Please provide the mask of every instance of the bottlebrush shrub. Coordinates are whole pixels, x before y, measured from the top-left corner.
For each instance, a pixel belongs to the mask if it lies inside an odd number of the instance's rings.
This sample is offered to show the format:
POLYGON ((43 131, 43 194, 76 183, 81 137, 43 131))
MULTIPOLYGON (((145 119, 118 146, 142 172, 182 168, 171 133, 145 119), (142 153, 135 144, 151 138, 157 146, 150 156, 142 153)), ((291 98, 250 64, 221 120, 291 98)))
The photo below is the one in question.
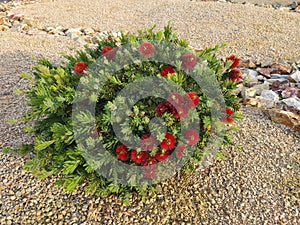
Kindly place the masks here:
POLYGON ((119 39, 110 37, 98 41, 98 48, 91 49, 87 47, 75 55, 65 55, 68 61, 56 67, 46 59, 40 60, 34 68, 33 77, 27 74, 22 75, 31 80, 34 86, 25 92, 29 100, 30 111, 22 120, 35 123, 26 129, 34 136, 34 143, 24 144, 17 149, 18 152, 34 152, 25 164, 25 168, 41 179, 58 173, 60 178, 58 183, 68 191, 74 191, 78 184, 84 184, 85 190, 102 196, 115 193, 128 200, 133 190, 141 194, 154 188, 159 178, 182 171, 186 172, 195 169, 197 163, 202 161, 209 151, 205 147, 214 131, 225 130, 225 134, 221 136, 221 145, 231 143, 230 134, 234 120, 240 118, 238 101, 233 91, 242 77, 236 67, 239 59, 233 55, 222 61, 215 56, 220 46, 195 52, 190 49, 186 40, 178 38, 169 25, 157 32, 152 28, 141 31, 136 35, 123 33, 119 39), (224 101, 224 106, 209 99, 210 88, 200 87, 198 80, 209 83, 213 78, 217 81, 212 84, 219 89, 224 101), (211 108, 223 114, 214 121, 211 108), (84 93, 78 89, 80 85, 85 87, 84 93), (131 168, 137 169, 140 173, 133 173, 131 168), (212 78, 200 80, 204 76, 212 78), (125 89, 125 94, 119 95, 125 89), (191 127, 185 124, 193 123, 191 127), (205 70, 202 64, 207 65, 205 70), (128 171, 124 165, 129 166, 128 171))

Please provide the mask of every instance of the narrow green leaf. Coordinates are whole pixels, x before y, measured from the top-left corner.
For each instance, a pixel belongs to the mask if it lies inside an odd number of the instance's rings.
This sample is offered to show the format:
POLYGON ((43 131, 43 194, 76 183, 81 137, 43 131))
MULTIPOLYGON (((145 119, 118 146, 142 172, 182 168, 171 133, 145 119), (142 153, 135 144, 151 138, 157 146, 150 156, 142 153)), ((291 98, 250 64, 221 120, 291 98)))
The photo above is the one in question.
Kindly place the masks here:
POLYGON ((17 119, 11 119, 7 120, 7 123, 11 124, 15 124, 19 122, 18 121, 17 119))
POLYGON ((63 167, 62 171, 64 175, 65 174, 72 174, 75 170, 79 164, 80 162, 80 160, 76 160, 74 161, 65 161, 63 167))
POLYGON ((22 72, 21 75, 22 77, 29 80, 33 80, 34 78, 30 75, 24 72, 22 72))
POLYGON ((35 145, 34 149, 37 151, 44 150, 45 149, 55 142, 55 140, 50 140, 52 141, 48 141, 40 143, 36 145, 35 145))
POLYGON ((15 94, 20 95, 25 93, 25 92, 19 89, 15 89, 14 92, 15 94))

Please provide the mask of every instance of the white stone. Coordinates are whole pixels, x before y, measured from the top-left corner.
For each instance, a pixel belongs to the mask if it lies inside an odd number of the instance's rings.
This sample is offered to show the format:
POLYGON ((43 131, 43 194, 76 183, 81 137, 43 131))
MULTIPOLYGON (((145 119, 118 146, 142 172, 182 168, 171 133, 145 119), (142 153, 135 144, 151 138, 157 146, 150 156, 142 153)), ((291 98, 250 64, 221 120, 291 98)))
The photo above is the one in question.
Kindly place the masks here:
POLYGON ((30 29, 30 26, 26 24, 22 24, 21 26, 21 30, 22 30, 26 31, 30 29))
POLYGON ((241 93, 241 94, 244 99, 254 97, 256 96, 256 90, 253 88, 244 88, 241 93))
POLYGON ((256 70, 247 69, 245 72, 245 75, 244 73, 243 78, 247 80, 249 83, 253 83, 258 82, 257 75, 258 77, 258 72, 254 71, 256 70))
POLYGON ((300 83, 300 71, 296 71, 296 72, 290 75, 289 78, 290 81, 293 81, 297 83, 300 83))
POLYGON ((86 28, 83 30, 84 34, 89 35, 94 34, 95 33, 94 29, 90 28, 86 28))
POLYGON ((11 19, 14 15, 14 13, 9 11, 9 12, 6 13, 6 17, 9 19, 11 19))
POLYGON ((53 27, 47 27, 46 26, 45 31, 48 32, 54 29, 53 27))
POLYGON ((23 21, 25 23, 30 26, 33 26, 34 22, 34 19, 29 18, 25 17, 23 21))
POLYGON ((61 26, 57 26, 55 29, 59 31, 63 31, 64 28, 61 26))
POLYGON ((281 101, 283 102, 288 106, 292 107, 298 110, 300 110, 300 99, 298 97, 294 96, 295 97, 291 97, 283 100, 281 101))
POLYGON ((280 7, 279 10, 284 11, 290 11, 290 7, 280 7))
POLYGON ((256 94, 259 95, 261 95, 263 90, 268 90, 269 88, 269 83, 265 81, 263 84, 261 84, 253 86, 253 90, 254 89, 256 90, 256 94))
POLYGON ((59 32, 59 30, 55 29, 53 29, 49 31, 48 34, 57 35, 59 32))
POLYGON ((76 41, 80 39, 78 38, 81 37, 76 34, 72 33, 68 33, 67 36, 76 41))
POLYGON ((72 29, 69 29, 66 31, 66 35, 69 36, 71 34, 78 36, 81 36, 82 32, 81 33, 81 28, 70 28, 72 29))
POLYGON ((260 102, 261 100, 261 106, 264 108, 274 108, 279 100, 279 98, 278 94, 271 90, 263 90, 261 94, 260 102))
POLYGON ((244 88, 244 84, 242 83, 238 84, 237 83, 237 87, 234 91, 234 93, 235 95, 239 95, 244 88))
POLYGON ((266 79, 264 76, 260 75, 258 75, 257 78, 259 81, 265 81, 266 79))

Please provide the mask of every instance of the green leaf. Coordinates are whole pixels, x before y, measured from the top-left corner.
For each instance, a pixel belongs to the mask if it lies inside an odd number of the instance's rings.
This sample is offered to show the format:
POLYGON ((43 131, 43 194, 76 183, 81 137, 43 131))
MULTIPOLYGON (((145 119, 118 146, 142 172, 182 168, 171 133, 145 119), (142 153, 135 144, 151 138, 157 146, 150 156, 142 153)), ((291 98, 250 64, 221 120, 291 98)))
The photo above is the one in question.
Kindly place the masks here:
POLYGON ((216 155, 216 159, 219 160, 220 159, 221 160, 225 160, 227 158, 227 154, 223 152, 218 152, 216 155))
POLYGON ((23 78, 30 80, 35 80, 33 79, 35 78, 30 75, 24 72, 22 72, 21 75, 23 78))
POLYGON ((40 180, 44 179, 54 174, 56 172, 52 170, 53 171, 48 171, 44 169, 40 170, 37 170, 33 172, 33 175, 39 179, 40 180))
POLYGON ((14 151, 14 149, 7 147, 2 149, 2 153, 7 154, 8 154, 14 151))
POLYGON ((19 122, 18 121, 17 119, 11 119, 7 120, 7 123, 11 124, 15 124, 19 122))
POLYGON ((162 32, 161 30, 157 32, 157 37, 158 41, 161 41, 164 34, 163 31, 162 32))
POLYGON ((62 173, 65 174, 72 174, 78 166, 79 165, 81 161, 80 160, 77 160, 73 161, 65 161, 63 166, 62 173))
POLYGON ((20 95, 25 93, 25 92, 19 89, 15 89, 14 92, 15 94, 20 95))
POLYGON ((72 177, 68 177, 64 182, 63 187, 64 187, 66 191, 71 192, 75 191, 77 185, 82 181, 82 177, 80 176, 70 176, 72 177))
POLYGON ((50 140, 52 141, 48 141, 40 143, 34 146, 34 148, 36 151, 40 151, 45 149, 55 142, 55 140, 50 140))

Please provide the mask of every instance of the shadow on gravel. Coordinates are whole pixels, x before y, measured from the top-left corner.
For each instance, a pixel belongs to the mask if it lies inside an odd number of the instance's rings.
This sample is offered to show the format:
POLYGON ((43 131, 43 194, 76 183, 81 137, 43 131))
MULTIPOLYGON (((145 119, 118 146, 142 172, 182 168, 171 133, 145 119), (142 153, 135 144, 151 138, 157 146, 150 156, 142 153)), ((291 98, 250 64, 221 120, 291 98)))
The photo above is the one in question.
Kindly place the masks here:
POLYGON ((0 144, 0 148, 21 144, 23 142, 29 140, 29 137, 23 130, 24 125, 16 124, 9 124, 8 121, 12 119, 20 118, 28 109, 26 105, 27 100, 24 94, 19 95, 14 92, 17 90, 24 90, 29 87, 29 82, 25 79, 21 77, 21 73, 24 72, 30 73, 32 69, 32 65, 34 65, 35 61, 30 53, 21 51, 17 51, 12 54, 5 53, 0 55, 0 116, 0 133, 1 137, 0 144))

